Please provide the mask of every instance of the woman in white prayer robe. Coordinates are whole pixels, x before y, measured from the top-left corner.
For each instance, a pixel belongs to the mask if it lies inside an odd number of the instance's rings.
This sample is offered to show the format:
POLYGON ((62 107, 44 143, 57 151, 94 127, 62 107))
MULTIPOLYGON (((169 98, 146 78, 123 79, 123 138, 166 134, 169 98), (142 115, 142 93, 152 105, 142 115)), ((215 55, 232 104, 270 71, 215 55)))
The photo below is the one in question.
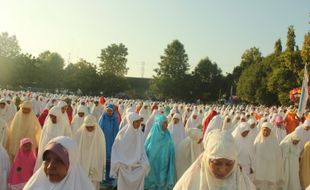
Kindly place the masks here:
POLYGON ((72 132, 74 136, 82 125, 85 118, 88 114, 87 115, 88 111, 88 108, 86 106, 80 105, 79 105, 77 109, 77 113, 73 118, 71 126, 72 132))
POLYGON ((35 172, 42 164, 42 160, 41 158, 46 145, 47 145, 50 140, 56 137, 61 136, 67 136, 71 137, 71 130, 68 126, 63 124, 63 120, 61 120, 61 112, 60 108, 56 106, 51 109, 43 127, 41 134, 39 143, 38 154, 34 170, 35 172))
POLYGON ((285 185, 284 186, 283 190, 301 190, 301 187, 299 175, 299 161, 301 150, 297 143, 299 143, 301 139, 296 132, 292 132, 292 133, 285 137, 283 141, 282 141, 280 145, 282 152, 284 164, 285 185))
POLYGON ((250 127, 250 131, 249 135, 251 139, 251 143, 253 144, 256 138, 259 133, 259 129, 258 128, 255 120, 254 119, 250 119, 246 122, 248 123, 250 127))
POLYGON ((61 116, 62 123, 70 127, 70 123, 69 118, 67 112, 66 112, 68 107, 67 103, 63 101, 59 101, 57 104, 57 105, 61 110, 62 115, 61 113, 62 118, 61 116))
POLYGON ((195 109, 191 114, 187 121, 187 122, 185 126, 185 131, 187 132, 190 131, 188 130, 192 128, 196 128, 200 125, 202 124, 200 123, 199 122, 198 117, 198 113, 195 109))
POLYGON ((272 130, 273 127, 271 123, 266 122, 262 124, 260 132, 256 138, 254 142, 254 152, 255 156, 254 173, 254 183, 258 190, 277 190, 282 188, 284 184, 283 166, 283 162, 281 149, 277 141, 277 139, 272 130))
POLYGON ((95 102, 94 100, 94 105, 92 106, 91 111, 90 113, 96 117, 96 118, 98 122, 103 112, 103 106, 99 104, 98 100, 96 100, 95 102))
POLYGON ((8 188, 8 178, 10 170, 10 160, 8 154, 1 144, 0 145, 0 190, 7 190, 8 188))
POLYGON ((144 125, 149 118, 151 114, 151 111, 148 104, 144 102, 142 107, 139 112, 139 115, 142 116, 143 120, 144 125))
POLYGON ((282 117, 278 115, 276 116, 275 117, 273 121, 275 134, 277 138, 279 144, 280 144, 282 140, 286 137, 287 133, 287 132, 284 126, 284 121, 282 117))
POLYGON ((177 180, 181 178, 181 177, 187 169, 191 166, 204 150, 203 145, 202 143, 198 143, 198 142, 202 137, 202 131, 199 129, 190 129, 188 134, 190 135, 182 141, 179 145, 176 150, 176 168, 177 180))
POLYGON ((226 116, 224 119, 222 127, 222 131, 226 131, 230 133, 232 133, 234 129, 234 124, 233 126, 232 120, 230 116, 226 116))
POLYGON ((223 119, 221 115, 219 114, 213 117, 208 125, 207 129, 204 136, 204 141, 206 138, 207 134, 213 130, 217 129, 221 130, 222 128, 223 123, 223 119))
POLYGON ((7 141, 7 128, 8 130, 7 124, 4 120, 0 118, 0 144, 3 146, 5 146, 7 141))
POLYGON ((233 136, 235 140, 237 146, 238 152, 238 159, 241 170, 251 179, 253 178, 252 173, 253 175, 254 161, 253 142, 251 139, 250 132, 250 125, 246 122, 242 122, 239 126, 237 132, 233 136))
POLYGON ((298 133, 298 136, 302 137, 301 138, 301 142, 300 140, 299 147, 303 150, 305 145, 309 140, 310 142, 310 120, 308 119, 306 120, 305 120, 303 124, 299 126, 295 129, 296 133, 298 133))
POLYGON ((255 190, 255 187, 246 175, 241 172, 238 166, 238 162, 237 149, 233 138, 230 134, 225 131, 213 130, 207 135, 207 139, 206 143, 205 150, 184 174, 174 187, 174 190, 216 190, 220 189, 225 190, 255 190))
POLYGON ((159 114, 160 114, 164 115, 164 111, 161 107, 157 109, 154 109, 151 115, 147 121, 146 124, 144 132, 144 139, 146 139, 153 125, 155 120, 155 116, 159 114))
POLYGON ((95 189, 98 190, 100 189, 100 183, 103 179, 103 175, 105 167, 106 159, 106 150, 105 137, 102 131, 99 127, 96 117, 91 115, 85 117, 82 125, 74 137, 77 143, 79 152, 78 156, 81 166, 92 182, 95 189))
POLYGON ((168 129, 174 141, 175 148, 177 148, 178 144, 186 137, 184 126, 181 120, 181 115, 179 113, 175 113, 172 118, 172 120, 168 126, 168 129))
POLYGON ((94 188, 83 170, 80 165, 78 158, 78 151, 77 146, 74 140, 68 137, 61 136, 53 139, 48 143, 41 158, 43 163, 40 167, 29 180, 26 184, 23 190, 86 190, 94 190, 94 188))
POLYGON ((141 122, 141 117, 136 113, 132 112, 127 116, 128 126, 120 130, 116 137, 112 148, 111 163, 111 167, 110 176, 117 179, 117 190, 126 190, 130 189, 135 190, 144 190, 144 177, 148 174, 149 168, 149 162, 146 154, 144 148, 144 141, 143 132, 139 129, 141 122))

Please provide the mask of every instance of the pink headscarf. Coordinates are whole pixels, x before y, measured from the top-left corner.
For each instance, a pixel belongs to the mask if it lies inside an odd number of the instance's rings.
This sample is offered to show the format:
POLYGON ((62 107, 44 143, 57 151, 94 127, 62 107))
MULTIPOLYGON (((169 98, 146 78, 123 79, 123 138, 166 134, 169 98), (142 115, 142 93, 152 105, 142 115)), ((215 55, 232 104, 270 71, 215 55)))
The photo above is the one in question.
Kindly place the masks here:
POLYGON ((10 189, 15 190, 22 190, 27 181, 29 180, 33 173, 34 165, 35 167, 36 157, 35 152, 32 150, 25 152, 23 149, 23 145, 29 143, 33 144, 29 138, 23 138, 20 142, 19 150, 14 160, 9 176, 8 182, 10 189))
POLYGON ((282 117, 280 116, 276 116, 276 117, 273 123, 275 126, 282 126, 283 128, 283 123, 284 121, 282 117))

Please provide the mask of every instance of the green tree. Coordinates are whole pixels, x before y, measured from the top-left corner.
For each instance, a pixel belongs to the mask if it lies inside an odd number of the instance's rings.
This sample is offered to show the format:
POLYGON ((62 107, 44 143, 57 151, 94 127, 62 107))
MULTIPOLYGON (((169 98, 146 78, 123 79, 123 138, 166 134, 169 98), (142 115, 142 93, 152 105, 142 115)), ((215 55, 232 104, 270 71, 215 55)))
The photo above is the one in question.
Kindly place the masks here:
POLYGON ((117 76, 125 76, 127 73, 128 69, 126 66, 127 60, 126 56, 128 55, 128 50, 125 46, 125 45, 121 43, 119 44, 112 44, 106 48, 101 50, 101 54, 100 54, 99 58, 101 62, 100 65, 100 69, 102 73, 112 73, 116 75, 117 76))
POLYGON ((301 55, 304 63, 306 63, 310 64, 310 32, 308 32, 304 37, 303 48, 302 46, 301 55))
POLYGON ((295 36, 296 38, 294 28, 291 24, 288 29, 287 36, 286 47, 286 51, 293 52, 295 48, 296 43, 295 40, 295 36))
POLYGON ((5 57, 14 57, 20 54, 21 49, 18 43, 17 39, 15 35, 11 36, 6 32, 4 32, 0 34, 0 56, 5 57))
POLYGON ((189 69, 188 58, 184 48, 183 44, 177 40, 175 40, 168 45, 164 52, 164 55, 160 57, 161 61, 158 63, 160 68, 155 69, 156 75, 152 81, 151 84, 152 91, 160 98, 165 99, 172 98, 178 100, 184 100, 190 96, 193 93, 191 89, 188 89, 189 85, 189 81, 191 80, 191 76, 187 73, 189 69))
POLYGON ((197 96, 204 101, 214 101, 218 99, 218 96, 221 88, 223 84, 223 77, 221 69, 218 67, 216 63, 212 63, 212 62, 208 57, 206 58, 201 60, 195 68, 193 72, 193 76, 196 82, 195 90, 194 92, 196 96, 197 96))
POLYGON ((70 64, 64 69, 65 77, 64 84, 67 89, 70 89, 75 91, 79 89, 84 93, 87 94, 91 94, 95 93, 99 91, 98 82, 98 77, 95 65, 86 61, 86 60, 81 59, 80 61, 74 64, 70 64))
POLYGON ((260 51, 259 52, 259 48, 253 47, 251 48, 246 50, 241 57, 241 62, 240 66, 244 69, 255 63, 257 63, 261 61, 262 59, 262 55, 260 51))
POLYGON ((279 39, 275 42, 274 49, 274 54, 276 55, 280 55, 282 52, 282 44, 281 39, 279 39))
POLYGON ((63 74, 64 60, 58 53, 47 51, 45 51, 39 55, 38 60, 39 60, 36 66, 38 67, 39 73, 40 74, 39 79, 39 86, 45 88, 50 88, 52 89, 59 88, 63 87, 63 79, 64 75, 63 74))
POLYGON ((160 57, 161 61, 157 64, 159 64, 159 68, 154 70, 156 71, 157 77, 165 77, 173 79, 177 79, 184 78, 186 74, 189 69, 188 58, 188 56, 185 51, 184 46, 182 43, 175 39, 172 43, 168 44, 168 45, 164 52, 164 55, 160 57))

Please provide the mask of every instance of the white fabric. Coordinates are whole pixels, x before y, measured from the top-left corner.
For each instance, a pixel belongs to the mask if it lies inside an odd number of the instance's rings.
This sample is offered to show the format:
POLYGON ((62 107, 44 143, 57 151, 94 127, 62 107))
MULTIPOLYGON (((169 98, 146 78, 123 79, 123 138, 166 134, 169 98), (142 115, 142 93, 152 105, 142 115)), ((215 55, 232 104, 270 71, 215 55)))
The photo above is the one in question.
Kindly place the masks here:
POLYGON ((143 123, 146 123, 149 118, 151 114, 151 112, 148 105, 145 103, 143 103, 143 105, 139 112, 139 115, 143 117, 143 123))
POLYGON ((180 114, 176 113, 175 113, 172 118, 172 120, 169 125, 168 128, 169 131, 172 137, 174 142, 175 147, 176 149, 178 145, 186 136, 184 126, 182 122, 180 114), (179 119, 178 123, 176 124, 175 125, 173 120, 174 118, 179 119))
POLYGON ((98 122, 103 112, 103 105, 102 107, 99 103, 98 106, 96 106, 95 103, 91 109, 91 114, 96 117, 96 118, 98 122))
POLYGON ((111 167, 110 176, 116 178, 117 178, 117 186, 118 190, 129 190, 127 189, 144 190, 144 179, 147 174, 149 170, 149 163, 144 148, 144 139, 142 131, 133 127, 133 122, 142 119, 137 113, 131 113, 127 116, 128 126, 123 128, 118 134, 115 139, 114 143, 112 147, 111 160, 111 167))
POLYGON ((176 162, 175 160, 177 179, 180 179, 181 177, 184 173, 199 156, 203 151, 203 145, 202 143, 198 144, 199 139, 202 137, 202 131, 199 129, 190 129, 189 132, 189 136, 182 141, 176 149, 176 162))
POLYGON ((5 105, 5 107, 4 108, 0 108, 0 118, 4 120, 8 123, 10 123, 9 107, 5 100, 6 99, 0 99, 0 103, 4 103, 5 105))
POLYGON ((310 141, 310 130, 307 131, 305 128, 305 124, 298 126, 295 130, 298 135, 299 136, 301 137, 301 141, 299 142, 299 146, 301 149, 302 151, 303 149, 305 144, 309 141, 310 141))
POLYGON ((61 136, 67 136, 71 137, 71 130, 68 126, 63 124, 63 120, 59 119, 61 118, 61 112, 60 108, 56 106, 51 109, 47 117, 41 133, 39 146, 38 149, 38 154, 34 170, 35 171, 42 165, 42 161, 41 156, 42 158, 45 147, 50 140, 56 137, 61 136), (50 115, 52 115, 56 116, 56 124, 52 123, 51 118, 50 120, 50 115))
POLYGON ((102 131, 97 124, 97 120, 94 116, 90 115, 84 118, 85 119, 81 127, 78 131, 74 137, 78 145, 78 155, 81 166, 92 182, 98 183, 103 180, 103 176, 106 160, 106 150, 105 137, 102 131), (87 131, 86 126, 94 126, 94 130, 91 132, 87 131))
POLYGON ((276 138, 272 130, 272 124, 265 122, 262 126, 261 130, 254 142, 255 163, 254 166, 254 182, 257 188, 265 189, 266 188, 271 189, 269 190, 277 189, 283 186, 284 181, 283 170, 283 162, 281 150, 276 138), (268 128, 272 131, 268 137, 263 137, 263 129, 268 128))
MULTIPOLYGON (((61 120, 62 120, 61 122, 65 125, 69 127, 70 127, 70 123, 68 115, 66 112, 62 113, 61 111, 61 120)), ((63 101, 59 101, 61 102, 58 102, 57 107, 61 108, 60 109, 64 107, 64 106, 68 106, 66 105, 68 104, 63 101)))
POLYGON ((254 190, 255 188, 248 178, 239 169, 237 165, 237 151, 235 143, 233 137, 229 133, 218 130, 212 130, 208 136, 206 149, 185 173, 177 183, 174 188, 174 190, 221 190, 219 189, 227 190, 254 190), (219 159, 223 158, 235 161, 234 167, 230 173, 223 179, 217 179, 213 174, 210 169, 209 163, 209 159, 219 159))
POLYGON ((223 132, 224 131, 228 131, 226 132, 232 133, 234 129, 234 124, 233 126, 232 120, 230 116, 226 116, 224 119, 222 127, 223 132))
POLYGON ((286 137, 287 133, 285 128, 281 126, 277 126, 275 125, 273 129, 276 137, 277 138, 277 142, 280 144, 285 137, 286 137))
POLYGON ((81 105, 79 106, 78 106, 76 115, 73 117, 71 127, 73 136, 74 135, 75 135, 82 125, 85 118, 88 114, 88 110, 86 106, 81 105), (79 116, 78 113, 84 113, 84 116, 82 117, 79 116))
POLYGON ((211 132, 212 130, 221 129, 222 129, 223 120, 221 115, 217 114, 219 115, 214 116, 209 123, 206 131, 204 137, 204 142, 206 139, 207 134, 211 132))
POLYGON ((281 143, 280 145, 282 152, 284 164, 284 170, 285 182, 284 189, 282 190, 301 190, 301 187, 299 175, 299 159, 301 151, 301 150, 298 145, 299 144, 295 145, 291 142, 293 142, 293 140, 299 140, 301 139, 296 132, 289 134, 281 143))
POLYGON ((144 132, 144 139, 146 139, 153 125, 155 118, 156 115, 161 113, 159 112, 161 111, 154 109, 151 115, 147 121, 146 124, 144 132))
POLYGON ((186 132, 190 131, 188 130, 192 128, 196 128, 202 123, 199 123, 198 116, 198 115, 197 111, 193 111, 189 119, 188 119, 186 124, 185 127, 186 132), (197 116, 195 120, 193 117, 194 115, 197 116))
POLYGON ((0 143, 0 190, 6 190, 8 189, 7 185, 8 175, 9 177, 10 165, 10 160, 8 155, 6 151, 0 143))
POLYGON ((0 144, 3 146, 5 146, 7 141, 7 124, 4 120, 0 118, 0 144))
POLYGON ((23 190, 80 190, 94 190, 94 188, 90 181, 81 167, 78 160, 78 153, 77 146, 74 140, 68 137, 59 136, 53 139, 48 143, 58 143, 62 145, 68 152, 69 158, 69 168, 66 176, 61 182, 57 183, 51 183, 46 176, 43 165, 34 174, 26 184, 23 190))
POLYGON ((253 143, 251 139, 251 137, 248 132, 247 137, 243 137, 241 134, 246 131, 249 131, 250 133, 250 127, 248 123, 244 122, 242 122, 239 126, 238 130, 234 136, 235 141, 237 146, 238 152, 238 156, 239 164, 242 168, 242 172, 244 172, 251 180, 252 176, 250 171, 251 167, 253 170, 254 166, 254 158, 253 143))

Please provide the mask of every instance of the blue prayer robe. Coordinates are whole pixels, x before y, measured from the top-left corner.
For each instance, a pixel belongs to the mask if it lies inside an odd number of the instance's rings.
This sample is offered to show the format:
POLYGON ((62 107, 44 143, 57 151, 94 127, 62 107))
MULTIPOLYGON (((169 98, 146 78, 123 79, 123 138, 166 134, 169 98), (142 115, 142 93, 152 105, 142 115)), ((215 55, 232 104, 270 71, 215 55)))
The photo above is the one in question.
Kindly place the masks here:
POLYGON ((172 189, 175 183, 176 176, 175 171, 175 152, 173 140, 170 135, 169 130, 163 130, 162 127, 163 123, 168 119, 162 115, 158 115, 155 117, 155 121, 147 138, 144 145, 146 153, 149 159, 150 165, 150 171, 148 175, 145 179, 145 189, 150 190, 168 190, 172 189))

